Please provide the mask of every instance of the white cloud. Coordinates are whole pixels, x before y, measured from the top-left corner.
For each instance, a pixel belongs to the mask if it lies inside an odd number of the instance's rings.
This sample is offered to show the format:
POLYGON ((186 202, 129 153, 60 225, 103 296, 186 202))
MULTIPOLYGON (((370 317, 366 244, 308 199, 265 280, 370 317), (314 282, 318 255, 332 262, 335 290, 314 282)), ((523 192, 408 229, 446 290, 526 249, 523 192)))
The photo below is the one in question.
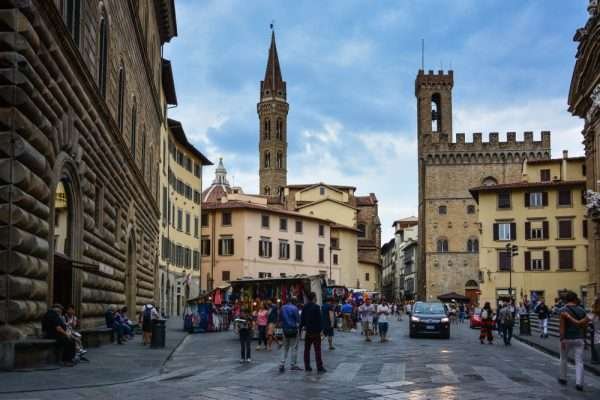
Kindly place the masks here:
POLYGON ((334 64, 344 67, 352 66, 359 63, 369 62, 373 50, 373 43, 364 39, 354 39, 343 42, 329 57, 329 61, 334 64))
POLYGON ((324 143, 335 142, 338 140, 339 131, 343 128, 342 124, 336 121, 331 121, 324 123, 322 131, 304 130, 302 132, 303 137, 309 139, 314 138, 324 143))

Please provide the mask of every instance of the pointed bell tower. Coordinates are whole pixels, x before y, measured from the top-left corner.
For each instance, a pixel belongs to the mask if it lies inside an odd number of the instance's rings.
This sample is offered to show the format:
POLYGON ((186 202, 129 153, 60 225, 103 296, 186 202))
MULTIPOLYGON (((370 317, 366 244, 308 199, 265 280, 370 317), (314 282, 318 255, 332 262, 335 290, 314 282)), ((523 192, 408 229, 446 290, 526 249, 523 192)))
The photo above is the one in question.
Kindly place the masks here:
POLYGON ((286 98, 286 83, 283 79, 277 53, 274 30, 272 33, 267 65, 264 79, 260 86, 260 100, 256 107, 259 119, 259 169, 260 183, 259 194, 269 196, 278 196, 283 190, 287 183, 287 116, 289 108, 286 98))

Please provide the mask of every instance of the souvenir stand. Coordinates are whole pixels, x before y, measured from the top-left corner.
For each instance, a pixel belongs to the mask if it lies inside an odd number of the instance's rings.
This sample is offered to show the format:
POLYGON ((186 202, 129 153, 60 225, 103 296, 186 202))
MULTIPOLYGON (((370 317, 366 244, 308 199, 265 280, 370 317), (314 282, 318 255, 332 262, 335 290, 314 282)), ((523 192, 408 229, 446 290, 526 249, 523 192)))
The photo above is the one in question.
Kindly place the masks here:
POLYGON ((194 333, 215 332, 229 329, 231 318, 231 309, 228 305, 229 299, 229 286, 217 288, 210 292, 188 300, 184 312, 184 330, 194 333))

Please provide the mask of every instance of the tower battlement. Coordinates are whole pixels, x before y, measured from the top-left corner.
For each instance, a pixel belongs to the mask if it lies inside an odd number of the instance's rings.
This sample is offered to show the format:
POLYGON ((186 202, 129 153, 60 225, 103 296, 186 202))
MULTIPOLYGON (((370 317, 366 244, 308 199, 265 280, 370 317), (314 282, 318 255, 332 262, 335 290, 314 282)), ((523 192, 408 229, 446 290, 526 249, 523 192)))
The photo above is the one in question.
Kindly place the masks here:
POLYGON ((438 70, 436 74, 433 70, 429 70, 426 74, 424 70, 419 70, 417 77, 415 81, 415 95, 419 96, 418 95, 419 90, 426 87, 437 88, 442 86, 452 88, 454 83, 453 76, 453 70, 446 71, 438 70))
POLYGON ((490 132, 487 142, 483 140, 483 136, 481 132, 476 132, 472 134, 472 141, 465 141, 466 137, 465 133, 457 133, 455 141, 446 133, 431 133, 424 134, 424 146, 433 146, 432 150, 439 151, 461 151, 484 150, 488 151, 497 150, 505 150, 512 149, 512 150, 533 148, 550 149, 551 145, 551 131, 541 131, 540 140, 534 140, 534 133, 530 131, 526 131, 523 135, 523 140, 517 140, 517 136, 516 132, 507 132, 506 136, 506 140, 500 140, 498 132, 490 132))

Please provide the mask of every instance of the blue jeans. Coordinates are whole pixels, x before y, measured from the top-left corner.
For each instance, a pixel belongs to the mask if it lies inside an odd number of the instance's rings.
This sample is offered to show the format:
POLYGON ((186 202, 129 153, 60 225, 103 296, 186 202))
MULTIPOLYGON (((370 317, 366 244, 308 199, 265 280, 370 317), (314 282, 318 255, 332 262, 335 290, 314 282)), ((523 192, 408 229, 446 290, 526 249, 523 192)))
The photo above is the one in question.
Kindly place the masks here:
POLYGON ((503 339, 505 344, 505 345, 509 345, 513 334, 513 325, 511 324, 502 324, 501 326, 503 339))

